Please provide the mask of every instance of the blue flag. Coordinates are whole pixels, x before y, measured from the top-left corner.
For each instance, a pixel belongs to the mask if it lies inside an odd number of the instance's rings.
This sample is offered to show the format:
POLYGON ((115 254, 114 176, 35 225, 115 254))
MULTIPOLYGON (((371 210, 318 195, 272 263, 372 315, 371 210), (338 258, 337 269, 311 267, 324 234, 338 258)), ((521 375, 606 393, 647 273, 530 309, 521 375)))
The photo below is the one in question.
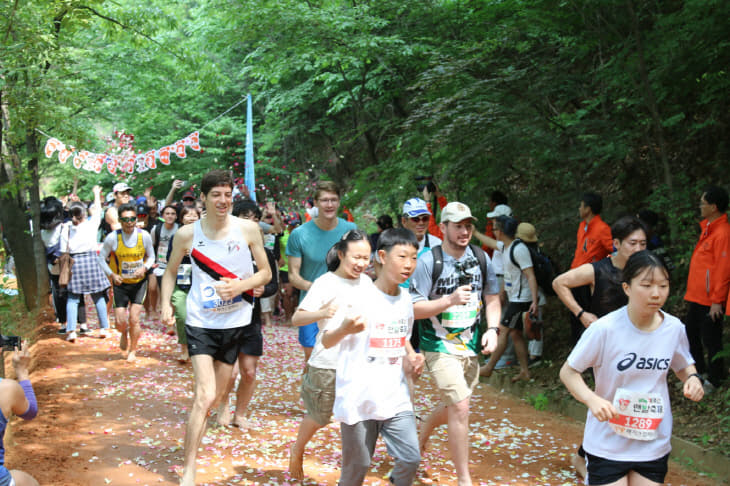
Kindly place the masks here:
POLYGON ((256 202, 256 191, 254 169, 253 142, 252 115, 252 102, 251 95, 247 94, 247 116, 246 131, 245 154, 245 167, 244 182, 249 190, 251 198, 256 202))

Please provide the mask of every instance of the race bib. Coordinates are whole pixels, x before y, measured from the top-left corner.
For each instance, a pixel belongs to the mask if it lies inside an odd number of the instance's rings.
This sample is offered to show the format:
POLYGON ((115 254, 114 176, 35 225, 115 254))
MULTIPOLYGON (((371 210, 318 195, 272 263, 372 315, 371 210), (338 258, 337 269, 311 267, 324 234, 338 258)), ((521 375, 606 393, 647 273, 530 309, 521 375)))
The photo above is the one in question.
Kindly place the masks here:
POLYGON ((470 328, 476 321, 478 316, 480 300, 476 292, 472 292, 470 299, 470 301, 465 304, 451 306, 441 313, 441 325, 445 328, 470 328))
POLYGON ((167 262, 167 255, 168 251, 169 239, 161 239, 159 243, 157 257, 157 263, 165 266, 167 262))
POLYGON ((654 393, 640 393, 620 388, 615 391, 613 405, 619 413, 619 417, 609 421, 614 432, 624 437, 637 440, 649 441, 657 439, 657 430, 664 416, 665 408, 661 395, 654 393))
POLYGON ((405 356, 406 352, 405 348, 407 335, 408 325, 406 319, 387 323, 378 322, 372 326, 370 331, 368 356, 372 357, 391 358, 396 358, 405 356))
POLYGON ((128 280, 133 278, 134 273, 141 267, 144 265, 142 259, 137 261, 131 261, 133 262, 125 261, 121 261, 121 277, 128 280))
POLYGON ((176 282, 178 286, 190 286, 191 284, 192 264, 181 264, 178 266, 176 282))
POLYGON ((216 282, 212 283, 202 283, 200 287, 202 299, 202 308, 206 310, 218 313, 229 313, 241 309, 243 306, 243 300, 241 296, 237 296, 230 300, 222 300, 218 294, 216 288, 216 282))

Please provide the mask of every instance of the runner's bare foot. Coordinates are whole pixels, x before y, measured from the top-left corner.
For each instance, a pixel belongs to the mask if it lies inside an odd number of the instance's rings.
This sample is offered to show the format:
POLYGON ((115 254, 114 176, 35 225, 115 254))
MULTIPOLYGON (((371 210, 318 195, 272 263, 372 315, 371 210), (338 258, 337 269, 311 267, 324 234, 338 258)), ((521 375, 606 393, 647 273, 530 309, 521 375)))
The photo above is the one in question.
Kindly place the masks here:
POLYGON ((288 472, 291 477, 298 480, 302 480, 304 478, 303 469, 303 459, 302 455, 296 454, 293 451, 293 446, 291 446, 289 450, 289 468, 288 472))
POLYGON ((585 479, 587 471, 585 460, 576 453, 571 456, 571 465, 575 468, 577 473, 581 476, 581 478, 585 479))
POLYGON ((132 351, 128 353, 126 358, 127 362, 134 362, 136 359, 136 352, 134 351, 132 351))
POLYGON ((531 378, 530 377, 529 373, 525 371, 521 371, 520 373, 512 377, 511 382, 515 383, 522 380, 523 381, 527 381, 531 378))
POLYGON ((216 423, 221 426, 227 426, 231 425, 232 420, 232 416, 231 412, 227 403, 221 405, 218 411, 216 419, 216 423))
POLYGON ((247 431, 249 427, 249 423, 247 419, 247 418, 244 417, 234 416, 232 424, 237 427, 241 430, 243 431, 247 431))

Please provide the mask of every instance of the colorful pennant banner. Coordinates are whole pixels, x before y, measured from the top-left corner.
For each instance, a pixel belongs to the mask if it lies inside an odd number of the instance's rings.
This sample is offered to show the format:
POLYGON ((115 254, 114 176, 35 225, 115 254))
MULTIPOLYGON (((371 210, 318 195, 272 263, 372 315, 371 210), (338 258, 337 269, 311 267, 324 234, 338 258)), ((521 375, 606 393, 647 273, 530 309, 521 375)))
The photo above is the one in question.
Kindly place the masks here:
POLYGON ((49 159, 57 151, 59 163, 65 164, 70 160, 75 168, 89 171, 100 174, 105 166, 110 174, 115 175, 119 172, 130 174, 136 172, 140 173, 157 168, 157 161, 164 165, 170 165, 170 156, 174 155, 181 159, 186 158, 186 146, 195 151, 201 152, 201 147, 199 143, 199 132, 196 131, 170 145, 138 154, 115 155, 104 153, 100 154, 84 150, 78 150, 72 146, 67 146, 57 139, 52 137, 47 140, 45 147, 45 154, 49 159))

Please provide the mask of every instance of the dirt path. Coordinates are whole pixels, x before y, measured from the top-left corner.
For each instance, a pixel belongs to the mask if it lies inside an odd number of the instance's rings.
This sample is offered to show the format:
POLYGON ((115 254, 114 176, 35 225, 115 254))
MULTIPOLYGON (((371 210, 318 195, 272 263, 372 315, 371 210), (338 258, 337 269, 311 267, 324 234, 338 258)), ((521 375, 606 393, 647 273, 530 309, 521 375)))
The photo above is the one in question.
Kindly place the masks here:
MULTIPOLYGON (((157 323, 147 320, 136 365, 121 360, 116 332, 106 340, 84 336, 71 345, 56 334, 56 324, 45 324, 33 349, 33 380, 41 412, 33 422, 14 421, 6 459, 8 467, 28 470, 44 485, 176 485, 181 468, 184 427, 192 396, 192 368, 176 363, 177 343, 157 323)), ((251 406, 250 430, 210 427, 198 459, 198 483, 221 485, 335 485, 338 477, 340 449, 338 425, 332 424, 318 432, 308 448, 305 463, 306 481, 292 481, 286 472, 288 447, 294 439, 303 410, 298 395, 301 359, 294 328, 273 326, 265 330, 265 353, 260 362, 258 387, 251 406)), ((539 410, 480 384, 472 401, 470 436, 474 485, 566 485, 579 484, 568 460, 582 435, 582 424, 539 410)), ((446 446, 446 431, 444 427, 433 438, 423 460, 417 484, 456 485, 446 446)), ((365 484, 385 486, 391 462, 380 441, 365 484)), ((436 398, 428 375, 417 388, 416 413, 425 416, 436 398)), ((706 480, 671 463, 668 484, 694 486, 708 484, 706 480)))

